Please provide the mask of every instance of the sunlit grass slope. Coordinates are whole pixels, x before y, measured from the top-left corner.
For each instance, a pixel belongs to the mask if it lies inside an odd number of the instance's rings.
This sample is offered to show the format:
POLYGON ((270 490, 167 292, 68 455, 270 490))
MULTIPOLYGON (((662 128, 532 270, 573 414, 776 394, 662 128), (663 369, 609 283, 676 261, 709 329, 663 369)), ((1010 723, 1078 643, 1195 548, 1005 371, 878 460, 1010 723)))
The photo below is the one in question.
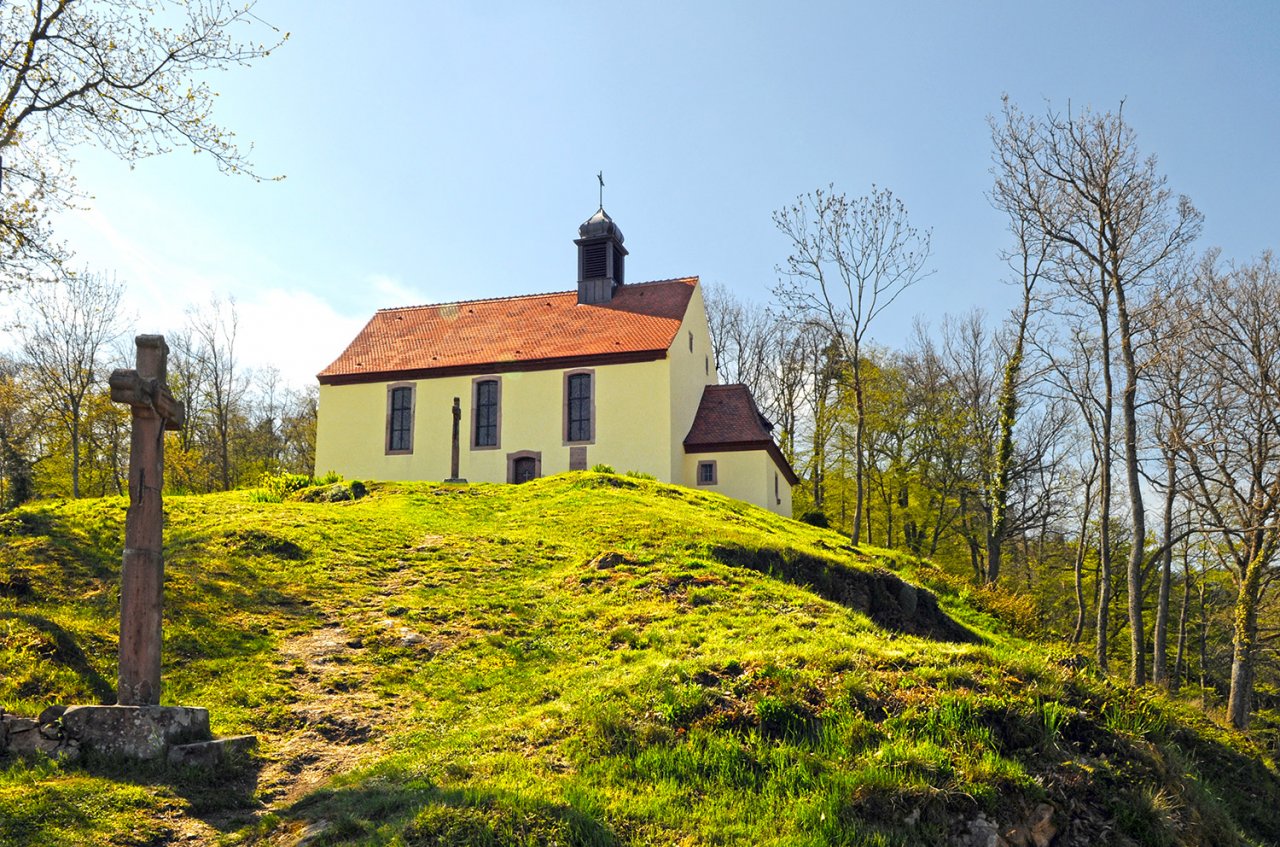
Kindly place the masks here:
MULTIPOLYGON (((219 734, 257 733, 260 756, 208 774, 106 762, 0 761, 0 845, 219 843, 583 845, 671 844, 934 845, 973 828, 980 815, 1009 831, 1050 814, 1056 844, 1280 844, 1280 780, 1260 752, 1188 710, 1113 686, 1072 656, 1021 639, 1002 621, 1000 597, 969 591, 934 567, 850 549, 845 538, 712 495, 624 476, 580 472, 517 486, 371 485, 369 497, 343 503, 257 502, 247 493, 167 499, 165 702, 207 706, 219 734), (886 568, 933 590, 945 615, 926 627, 931 598, 875 573, 886 568)), ((48 704, 111 700, 123 499, 38 504, 0 519, 0 705, 34 715, 48 704)))

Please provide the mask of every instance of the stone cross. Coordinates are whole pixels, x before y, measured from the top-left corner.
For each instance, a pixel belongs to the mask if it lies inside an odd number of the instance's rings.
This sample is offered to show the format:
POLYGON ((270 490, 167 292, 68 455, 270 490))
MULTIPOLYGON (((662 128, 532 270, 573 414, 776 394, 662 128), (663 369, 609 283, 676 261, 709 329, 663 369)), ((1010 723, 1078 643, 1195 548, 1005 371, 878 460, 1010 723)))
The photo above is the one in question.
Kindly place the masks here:
POLYGON ((121 582, 121 616, 119 650, 118 704, 136 706, 157 705, 160 693, 163 569, 162 544, 163 431, 180 429, 186 420, 184 406, 173 398, 166 384, 168 347, 161 335, 140 335, 136 337, 136 370, 116 369, 109 378, 111 400, 132 406, 132 422, 129 482, 130 505, 127 511, 121 582))

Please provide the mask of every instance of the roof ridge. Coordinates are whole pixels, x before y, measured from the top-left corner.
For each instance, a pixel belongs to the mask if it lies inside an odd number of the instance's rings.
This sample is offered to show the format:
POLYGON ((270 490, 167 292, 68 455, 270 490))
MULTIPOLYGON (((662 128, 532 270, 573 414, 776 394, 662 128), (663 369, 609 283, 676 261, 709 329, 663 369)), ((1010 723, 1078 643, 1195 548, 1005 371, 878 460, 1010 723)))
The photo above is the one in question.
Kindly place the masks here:
MULTIPOLYGON (((480 303, 491 303, 571 295, 577 296, 576 288, 570 290, 472 299, 380 308, 375 311, 379 313, 451 306, 457 306, 480 303)), ((699 281, 699 276, 695 275, 634 283, 627 283, 626 287, 633 288, 677 282, 699 281)))

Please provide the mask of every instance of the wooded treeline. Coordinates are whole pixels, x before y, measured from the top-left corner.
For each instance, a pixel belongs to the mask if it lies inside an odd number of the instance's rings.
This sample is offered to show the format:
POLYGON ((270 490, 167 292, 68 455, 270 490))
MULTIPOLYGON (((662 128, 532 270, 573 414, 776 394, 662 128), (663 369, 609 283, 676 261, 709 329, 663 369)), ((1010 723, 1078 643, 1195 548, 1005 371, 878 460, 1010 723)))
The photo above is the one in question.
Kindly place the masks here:
POLYGON ((967 570, 976 585, 997 584, 1033 599, 1046 631, 1090 649, 1102 670, 1126 668, 1130 684, 1190 689, 1242 728, 1253 718, 1272 724, 1280 677, 1276 646, 1280 615, 1273 587, 1280 527, 1280 269, 1270 254, 1235 262, 1197 246, 1202 217, 1189 200, 1170 191, 1154 157, 1142 152, 1122 110, 1025 113, 1008 101, 992 120, 992 204, 1007 217, 1009 240, 1003 257, 1019 304, 1006 316, 966 313, 917 330, 901 350, 871 342, 874 320, 888 307, 910 310, 917 283, 929 276, 929 233, 912 227, 905 208, 886 188, 852 199, 830 187, 805 195, 773 216, 792 246, 769 303, 743 302, 723 287, 708 285, 707 300, 721 379, 749 384, 803 482, 796 490, 796 515, 839 528, 860 543, 904 550, 967 570))
MULTIPOLYGON (((0 355, 0 511, 39 496, 100 496, 124 493, 128 472, 130 409, 110 401, 106 381, 113 369, 134 367, 134 338, 125 331, 121 283, 104 275, 85 272, 30 284, 19 299, 13 349, 0 355)), ((237 316, 234 302, 215 299, 187 311, 184 323, 165 335, 170 348, 168 374, 171 390, 187 409, 187 424, 181 431, 166 433, 166 489, 172 492, 203 493, 256 482, 264 473, 312 473, 317 396, 315 387, 298 390, 287 385, 275 368, 245 369, 237 359, 237 316)))

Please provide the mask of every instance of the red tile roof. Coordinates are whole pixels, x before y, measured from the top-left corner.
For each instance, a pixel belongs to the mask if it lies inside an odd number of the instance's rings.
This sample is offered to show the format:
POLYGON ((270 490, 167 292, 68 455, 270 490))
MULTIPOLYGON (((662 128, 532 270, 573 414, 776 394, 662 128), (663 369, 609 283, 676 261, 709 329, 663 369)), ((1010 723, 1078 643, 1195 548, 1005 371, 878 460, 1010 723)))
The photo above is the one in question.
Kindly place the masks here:
POLYGON ((740 384, 710 385, 705 387, 694 421, 683 443, 687 453, 766 449, 793 486, 800 480, 771 436, 772 425, 761 415, 747 386, 740 384))
POLYGON ((620 286, 609 304, 578 305, 576 291, 379 310, 340 356, 317 376, 322 385, 410 378, 649 360, 663 357, 677 333, 698 279, 692 277, 620 286))

